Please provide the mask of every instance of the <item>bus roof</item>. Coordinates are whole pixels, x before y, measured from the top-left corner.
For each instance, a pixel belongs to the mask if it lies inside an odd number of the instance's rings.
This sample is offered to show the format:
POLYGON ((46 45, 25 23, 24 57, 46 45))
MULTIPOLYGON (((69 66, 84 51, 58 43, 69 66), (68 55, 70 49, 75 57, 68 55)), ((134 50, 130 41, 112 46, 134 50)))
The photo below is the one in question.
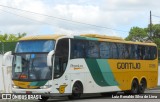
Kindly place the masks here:
POLYGON ((123 40, 123 41, 125 40, 120 37, 110 36, 103 35, 93 34, 82 34, 81 36, 95 38, 104 39, 117 40, 123 40))
MULTIPOLYGON (((120 37, 110 36, 95 34, 84 34, 80 35, 74 36, 75 39, 92 40, 101 41, 105 41, 103 42, 107 41, 112 42, 123 43, 134 44, 147 45, 154 46, 158 46, 154 43, 140 42, 129 41, 125 41, 124 39, 120 37)), ((53 40, 51 39, 56 40, 61 37, 66 36, 61 34, 54 34, 52 35, 42 35, 28 36, 21 38, 20 41, 27 40, 53 40)))
POLYGON ((59 35, 61 34, 57 35, 59 34, 55 34, 53 35, 42 35, 28 36, 24 37, 20 39, 20 41, 27 40, 55 40, 65 35, 59 35))
POLYGON ((82 34, 84 35, 76 36, 75 37, 75 38, 80 39, 95 40, 99 41, 103 41, 106 42, 104 41, 115 42, 122 43, 135 44, 144 45, 157 46, 155 43, 151 42, 141 42, 127 41, 120 37, 110 36, 95 34, 82 34))

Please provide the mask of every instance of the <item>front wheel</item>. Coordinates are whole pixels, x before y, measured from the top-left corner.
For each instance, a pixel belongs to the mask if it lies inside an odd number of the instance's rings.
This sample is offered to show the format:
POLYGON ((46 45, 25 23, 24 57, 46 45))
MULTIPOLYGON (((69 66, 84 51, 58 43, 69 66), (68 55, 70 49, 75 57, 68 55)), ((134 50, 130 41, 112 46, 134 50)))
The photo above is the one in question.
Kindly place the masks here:
POLYGON ((80 97, 83 93, 83 86, 81 82, 76 82, 73 86, 72 91, 72 95, 68 96, 69 99, 79 99, 80 97))

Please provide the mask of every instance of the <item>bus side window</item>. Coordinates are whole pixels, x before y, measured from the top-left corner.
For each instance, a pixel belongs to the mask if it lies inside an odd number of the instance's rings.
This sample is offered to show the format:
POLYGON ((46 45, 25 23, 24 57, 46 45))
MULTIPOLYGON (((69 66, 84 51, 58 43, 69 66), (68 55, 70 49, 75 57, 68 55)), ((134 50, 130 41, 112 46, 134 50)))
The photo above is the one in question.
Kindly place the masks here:
POLYGON ((54 78, 58 78, 62 76, 67 66, 68 61, 69 47, 69 39, 62 39, 58 41, 57 46, 55 52, 55 58, 54 69, 55 67, 54 71, 55 73, 54 74, 54 78))
POLYGON ((114 58, 118 58, 118 51, 117 44, 115 43, 111 43, 112 55, 113 60, 114 58))
POLYGON ((79 40, 72 39, 71 42, 71 57, 72 59, 77 58, 85 58, 86 56, 86 51, 87 41, 79 40))
POLYGON ((109 43, 107 42, 100 42, 100 46, 99 44, 100 50, 100 58, 109 58, 109 51, 110 53, 109 47, 109 43))
POLYGON ((87 52, 88 50, 88 57, 91 58, 99 58, 99 43, 96 41, 89 41, 88 48, 87 52))
POLYGON ((136 53, 135 55, 136 49, 135 51, 135 46, 131 44, 130 47, 130 59, 135 59, 136 57, 136 53))
POLYGON ((147 60, 149 59, 149 54, 148 49, 149 47, 148 46, 144 46, 145 52, 144 59, 147 60))
POLYGON ((145 46, 141 46, 141 52, 143 61, 145 58, 145 54, 146 54, 145 50, 145 46))
POLYGON ((137 59, 142 59, 141 56, 142 58, 141 50, 141 46, 139 44, 137 47, 137 53, 136 51, 137 55, 137 59))
POLYGON ((125 54, 124 55, 125 59, 129 59, 130 57, 130 45, 129 44, 125 44, 125 54))
POLYGON ((150 49, 150 59, 152 60, 156 59, 157 55, 157 48, 153 46, 151 46, 150 49))
POLYGON ((119 46, 118 51, 119 49, 119 59, 124 59, 125 57, 125 46, 126 45, 122 44, 117 45, 119 46))

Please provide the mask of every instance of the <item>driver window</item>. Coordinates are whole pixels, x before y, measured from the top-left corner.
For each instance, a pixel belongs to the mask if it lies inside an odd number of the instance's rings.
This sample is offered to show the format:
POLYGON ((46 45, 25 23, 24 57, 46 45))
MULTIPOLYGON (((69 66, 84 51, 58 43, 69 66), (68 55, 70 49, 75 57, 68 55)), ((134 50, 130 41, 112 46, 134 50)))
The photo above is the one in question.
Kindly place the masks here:
POLYGON ((55 53, 54 69, 54 78, 58 78, 62 76, 67 66, 68 61, 69 47, 69 39, 62 39, 58 41, 55 53))

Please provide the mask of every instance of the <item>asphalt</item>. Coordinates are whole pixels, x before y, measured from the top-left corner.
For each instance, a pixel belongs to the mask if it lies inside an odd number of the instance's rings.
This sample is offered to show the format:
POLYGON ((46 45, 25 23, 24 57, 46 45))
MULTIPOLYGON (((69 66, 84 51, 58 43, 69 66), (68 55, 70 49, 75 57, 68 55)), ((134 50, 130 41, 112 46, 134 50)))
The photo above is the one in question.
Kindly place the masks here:
MULTIPOLYGON (((148 98, 146 99, 142 98, 138 99, 133 99, 135 98, 130 99, 114 98, 112 97, 116 95, 109 94, 105 96, 101 96, 100 94, 90 94, 84 95, 80 98, 82 99, 70 100, 66 97, 54 97, 50 98, 47 102, 137 102, 135 101, 140 102, 160 102, 160 87, 158 87, 153 89, 147 90, 146 89, 145 93, 140 95, 140 96, 143 95, 149 95, 146 93, 148 93, 154 96, 159 96, 159 99, 155 99, 157 98, 153 99, 148 98)), ((2 100, 1 98, 0 102, 41 102, 38 100, 2 100)), ((123 93, 123 92, 119 92, 118 95, 123 95, 128 96, 124 94, 123 93)))

